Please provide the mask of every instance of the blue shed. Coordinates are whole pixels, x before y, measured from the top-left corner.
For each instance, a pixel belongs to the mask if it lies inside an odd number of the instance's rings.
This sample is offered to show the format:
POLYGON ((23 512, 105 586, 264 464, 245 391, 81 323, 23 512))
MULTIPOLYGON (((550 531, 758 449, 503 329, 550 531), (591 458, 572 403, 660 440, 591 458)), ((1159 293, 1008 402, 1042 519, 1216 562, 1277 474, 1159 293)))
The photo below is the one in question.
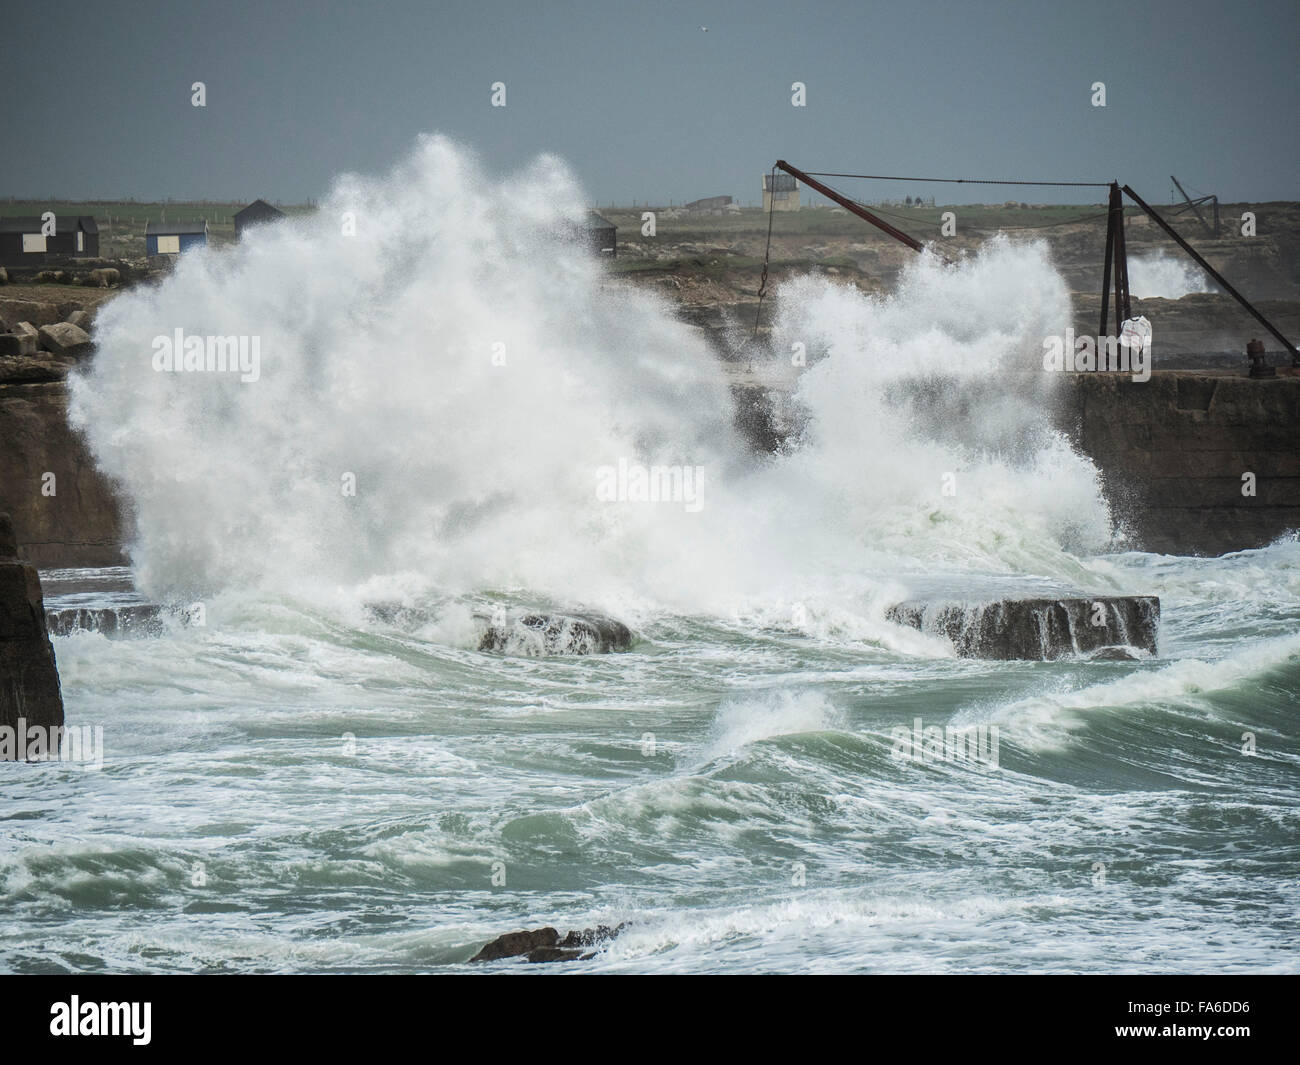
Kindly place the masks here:
POLYGON ((205 220, 190 222, 182 222, 148 221, 146 227, 146 254, 150 256, 181 253, 192 247, 206 245, 208 236, 208 224, 205 220))

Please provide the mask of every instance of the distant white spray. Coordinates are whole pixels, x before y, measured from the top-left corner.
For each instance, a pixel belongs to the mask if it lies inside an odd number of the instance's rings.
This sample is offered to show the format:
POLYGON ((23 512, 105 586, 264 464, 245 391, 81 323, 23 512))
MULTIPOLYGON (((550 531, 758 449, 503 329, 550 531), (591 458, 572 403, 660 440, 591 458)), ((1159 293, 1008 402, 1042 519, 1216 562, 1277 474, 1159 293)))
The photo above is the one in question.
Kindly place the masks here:
POLYGON ((1179 299, 1188 294, 1218 291, 1204 271, 1190 261, 1174 258, 1162 252, 1149 254, 1129 256, 1128 263, 1130 295, 1140 299, 1156 298, 1179 299))

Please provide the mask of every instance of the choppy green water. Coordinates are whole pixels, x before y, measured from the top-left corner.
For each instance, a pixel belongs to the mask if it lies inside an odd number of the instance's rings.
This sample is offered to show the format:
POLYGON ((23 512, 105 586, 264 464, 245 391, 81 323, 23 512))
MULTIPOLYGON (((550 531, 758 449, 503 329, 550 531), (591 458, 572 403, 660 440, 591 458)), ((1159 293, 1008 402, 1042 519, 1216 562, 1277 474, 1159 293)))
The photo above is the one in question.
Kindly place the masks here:
POLYGON ((103 725, 106 761, 99 772, 68 765, 0 765, 0 967, 7 971, 433 971, 460 966, 490 937, 523 927, 629 923, 584 971, 1296 971, 1300 927, 1299 548, 1291 543, 1215 561, 1130 556, 1080 563, 1101 577, 1164 596, 1161 656, 1141 663, 999 663, 954 659, 933 646, 888 647, 874 618, 811 608, 803 630, 764 616, 633 618, 639 639, 632 653, 575 659, 504 658, 413 631, 333 616, 286 601, 222 601, 204 629, 176 628, 159 639, 114 641, 88 634, 55 640, 70 723, 103 725), (891 730, 923 723, 997 726, 997 768, 899 759, 891 730))

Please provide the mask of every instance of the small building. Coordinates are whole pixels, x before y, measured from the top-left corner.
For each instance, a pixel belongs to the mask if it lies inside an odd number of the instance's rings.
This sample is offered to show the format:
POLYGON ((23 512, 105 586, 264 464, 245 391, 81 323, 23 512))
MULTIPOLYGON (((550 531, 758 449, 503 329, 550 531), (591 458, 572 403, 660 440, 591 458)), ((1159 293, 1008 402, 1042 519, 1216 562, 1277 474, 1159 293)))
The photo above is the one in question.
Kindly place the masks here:
POLYGON ((587 215, 585 230, 587 238, 593 251, 600 255, 608 254, 612 257, 616 256, 616 235, 617 227, 611 222, 593 210, 589 210, 587 215))
POLYGON ((41 265, 52 259, 87 257, 99 257, 99 231, 95 219, 89 216, 59 215, 55 212, 55 234, 43 235, 44 221, 39 217, 20 217, 0 218, 0 265, 18 268, 41 265))
POLYGON ((150 256, 169 254, 179 254, 192 247, 206 245, 208 237, 208 225, 206 220, 187 222, 150 221, 146 224, 146 254, 150 256))
POLYGON ((719 212, 733 204, 733 198, 727 195, 698 199, 684 205, 684 209, 688 211, 719 212))
POLYGON ((769 173, 763 174, 763 212, 776 211, 797 211, 800 207, 800 197, 798 184, 793 175, 785 173, 769 173))
POLYGON ((262 199, 258 199, 234 214, 233 218, 236 240, 241 237, 245 229, 253 226, 272 223, 283 219, 287 217, 285 213, 262 199))

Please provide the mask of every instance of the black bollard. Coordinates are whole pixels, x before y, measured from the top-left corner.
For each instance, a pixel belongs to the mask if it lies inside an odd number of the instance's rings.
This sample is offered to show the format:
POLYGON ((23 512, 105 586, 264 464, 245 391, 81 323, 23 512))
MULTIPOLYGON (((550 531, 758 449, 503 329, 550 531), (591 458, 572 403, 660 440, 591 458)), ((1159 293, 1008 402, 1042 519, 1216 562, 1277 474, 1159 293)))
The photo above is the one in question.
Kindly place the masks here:
POLYGON ((1276 369, 1265 362, 1265 348, 1263 342, 1253 337, 1247 346, 1246 353, 1250 363, 1249 377, 1254 378, 1276 377, 1276 369))

